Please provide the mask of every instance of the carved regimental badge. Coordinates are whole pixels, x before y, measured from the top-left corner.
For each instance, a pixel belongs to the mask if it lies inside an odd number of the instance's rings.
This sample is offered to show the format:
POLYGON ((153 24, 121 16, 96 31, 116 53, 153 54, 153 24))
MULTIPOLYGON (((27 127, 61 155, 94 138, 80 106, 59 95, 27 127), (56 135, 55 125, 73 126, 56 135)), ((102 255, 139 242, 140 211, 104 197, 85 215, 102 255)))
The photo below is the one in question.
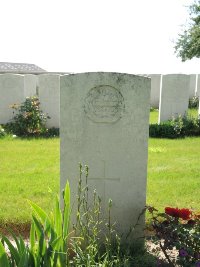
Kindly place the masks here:
POLYGON ((122 116, 125 109, 124 99, 120 91, 113 87, 106 85, 101 85, 91 89, 88 93, 85 99, 84 109, 86 116, 90 119, 95 122, 110 123, 118 121, 122 116))

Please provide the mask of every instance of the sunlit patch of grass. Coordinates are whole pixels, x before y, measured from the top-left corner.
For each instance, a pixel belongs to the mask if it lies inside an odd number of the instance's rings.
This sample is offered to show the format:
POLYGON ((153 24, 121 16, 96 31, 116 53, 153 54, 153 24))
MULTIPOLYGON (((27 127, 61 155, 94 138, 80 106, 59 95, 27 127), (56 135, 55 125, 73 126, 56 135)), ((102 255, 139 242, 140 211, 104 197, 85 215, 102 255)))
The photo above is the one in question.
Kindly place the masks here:
POLYGON ((149 122, 150 124, 154 124, 158 123, 158 119, 159 113, 158 109, 155 109, 151 111, 150 114, 149 122))
POLYGON ((0 168, 0 220, 17 222, 21 221, 25 222, 30 219, 31 210, 27 201, 29 199, 37 203, 47 210, 50 210, 52 206, 52 196, 49 192, 49 188, 55 192, 59 192, 59 139, 34 139, 24 140, 9 138, 0 139, 0 156, 1 154, 0 168))
MULTIPOLYGON (((0 225, 4 222, 24 223, 30 220, 31 211, 27 199, 34 201, 48 212, 51 210, 53 203, 52 193, 59 193, 59 139, 36 139, 24 140, 8 138, 4 138, 0 140, 0 153, 1 157, 0 164, 0 225)), ((156 207, 161 211, 167 206, 174 206, 200 209, 200 138, 189 138, 173 140, 165 139, 157 139, 149 138, 149 145, 148 168, 147 191, 147 203, 156 207)))
POLYGON ((149 139, 149 150, 148 173, 147 200, 148 204, 155 206, 161 210, 163 210, 165 206, 175 206, 191 208, 200 209, 200 163, 200 138, 187 138, 176 140, 160 139, 149 139), (154 149, 161 147, 164 151, 156 154, 154 149))

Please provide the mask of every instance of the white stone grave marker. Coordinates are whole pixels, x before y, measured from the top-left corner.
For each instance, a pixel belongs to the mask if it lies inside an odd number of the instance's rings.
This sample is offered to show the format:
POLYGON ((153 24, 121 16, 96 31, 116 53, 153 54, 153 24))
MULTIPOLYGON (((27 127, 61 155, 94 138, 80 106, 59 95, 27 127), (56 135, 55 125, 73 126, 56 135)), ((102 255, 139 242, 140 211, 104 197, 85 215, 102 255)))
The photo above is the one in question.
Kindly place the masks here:
POLYGON ((151 78, 151 102, 150 100, 151 107, 155 108, 159 108, 160 93, 161 85, 161 74, 150 74, 147 76, 151 78))
POLYGON ((48 119, 46 124, 48 128, 54 127, 59 129, 60 125, 60 112, 59 108, 60 104, 60 75, 58 74, 42 74, 38 76, 38 83, 37 94, 38 92, 41 108, 41 110, 51 118, 49 119, 48 119))
POLYGON ((196 94, 195 95, 200 98, 200 74, 198 74, 197 77, 197 83, 196 94))
POLYGON ((189 75, 181 74, 170 74, 166 75, 163 75, 162 78, 161 94, 160 98, 159 113, 159 123, 163 121, 167 121, 168 120, 173 118, 171 117, 177 117, 180 115, 184 116, 186 113, 188 109, 189 97, 189 81, 190 83, 189 75))
MULTIPOLYGON (((80 162, 89 166, 89 174, 88 181, 90 190, 96 189, 102 200, 103 210, 103 216, 107 219, 107 204, 109 199, 113 200, 112 215, 112 222, 117 222, 117 227, 120 232, 126 234, 136 221, 140 213, 145 206, 146 200, 147 155, 150 102, 150 79, 145 77, 126 74, 112 73, 84 73, 71 75, 61 77, 61 154, 61 191, 64 187, 67 179, 69 180, 70 184, 72 199, 72 203, 75 203, 79 176, 78 163, 80 162)), ((137 234, 141 234, 142 229, 144 225, 144 215, 137 229, 137 234)))
POLYGON ((24 77, 24 95, 25 97, 29 97, 36 96, 37 79, 37 76, 32 74, 25 74, 24 77))
POLYGON ((190 78, 189 91, 189 98, 193 98, 195 96, 196 86, 197 75, 195 74, 190 74, 190 78))
POLYGON ((10 106, 14 104, 16 104, 20 105, 25 100, 24 91, 24 77, 23 75, 13 74, 1 74, 0 77, 0 92, 1 96, 0 101, 0 124, 4 124, 10 121, 13 117, 13 111, 10 106))

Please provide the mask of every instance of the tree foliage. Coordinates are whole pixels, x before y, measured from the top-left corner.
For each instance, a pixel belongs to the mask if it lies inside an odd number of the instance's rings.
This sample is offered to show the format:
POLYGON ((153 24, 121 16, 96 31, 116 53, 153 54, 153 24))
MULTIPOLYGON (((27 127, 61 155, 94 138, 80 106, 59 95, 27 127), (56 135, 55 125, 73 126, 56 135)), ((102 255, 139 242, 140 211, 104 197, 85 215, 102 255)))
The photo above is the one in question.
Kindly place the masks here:
POLYGON ((200 58, 200 0, 195 0, 195 2, 189 7, 190 17, 190 23, 184 27, 183 31, 179 35, 177 42, 176 41, 175 51, 178 57, 179 57, 184 61, 189 60, 195 57, 200 58))

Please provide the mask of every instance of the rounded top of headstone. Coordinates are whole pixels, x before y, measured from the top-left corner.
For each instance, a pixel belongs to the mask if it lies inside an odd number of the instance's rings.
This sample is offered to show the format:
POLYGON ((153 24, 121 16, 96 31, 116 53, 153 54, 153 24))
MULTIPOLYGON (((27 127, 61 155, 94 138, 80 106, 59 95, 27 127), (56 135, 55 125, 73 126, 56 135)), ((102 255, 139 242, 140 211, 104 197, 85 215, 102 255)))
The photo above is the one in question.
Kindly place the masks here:
POLYGON ((94 122, 105 123, 112 123, 117 121, 121 118, 125 108, 124 99, 122 95, 119 90, 111 86, 107 85, 99 85, 89 90, 89 91, 86 96, 84 106, 84 110, 87 117, 94 122))

